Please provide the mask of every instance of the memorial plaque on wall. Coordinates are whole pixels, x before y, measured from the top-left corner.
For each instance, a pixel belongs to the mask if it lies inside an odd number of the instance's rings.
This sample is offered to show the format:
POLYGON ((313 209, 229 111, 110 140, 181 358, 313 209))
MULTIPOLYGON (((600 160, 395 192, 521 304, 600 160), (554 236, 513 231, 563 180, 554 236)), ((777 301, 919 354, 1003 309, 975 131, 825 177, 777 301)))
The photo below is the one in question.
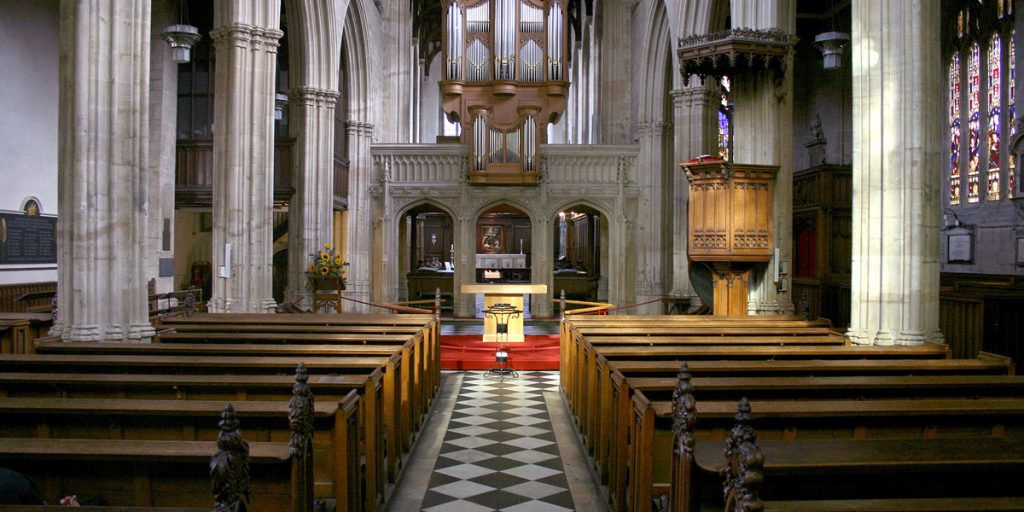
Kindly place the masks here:
POLYGON ((0 264, 44 264, 57 262, 56 235, 56 217, 32 216, 20 213, 0 213, 0 264))

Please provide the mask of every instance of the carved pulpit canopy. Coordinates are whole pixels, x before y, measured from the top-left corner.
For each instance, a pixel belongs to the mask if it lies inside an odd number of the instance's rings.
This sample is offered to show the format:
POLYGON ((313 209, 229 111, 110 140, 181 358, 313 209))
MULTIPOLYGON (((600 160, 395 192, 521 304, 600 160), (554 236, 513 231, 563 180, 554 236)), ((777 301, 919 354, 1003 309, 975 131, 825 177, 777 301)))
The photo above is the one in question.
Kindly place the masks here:
POLYGON ((694 35, 679 40, 677 53, 684 84, 688 86, 691 75, 697 75, 702 81, 708 76, 720 77, 731 76, 761 69, 769 69, 775 71, 778 79, 785 74, 787 63, 787 58, 798 38, 779 29, 759 30, 744 28, 737 28, 714 33, 694 35))

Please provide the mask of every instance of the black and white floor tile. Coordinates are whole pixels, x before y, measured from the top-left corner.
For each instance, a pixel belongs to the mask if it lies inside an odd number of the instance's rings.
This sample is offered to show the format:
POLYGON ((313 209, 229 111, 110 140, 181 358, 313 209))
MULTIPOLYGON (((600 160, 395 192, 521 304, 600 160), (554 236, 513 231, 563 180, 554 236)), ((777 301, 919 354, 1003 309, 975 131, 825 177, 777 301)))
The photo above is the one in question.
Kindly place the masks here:
POLYGON ((428 488, 422 502, 424 512, 484 512, 497 511, 520 512, 551 512, 570 511, 575 509, 559 453, 543 393, 558 390, 558 372, 521 371, 518 379, 506 378, 501 383, 496 379, 484 379, 484 372, 466 372, 428 488))

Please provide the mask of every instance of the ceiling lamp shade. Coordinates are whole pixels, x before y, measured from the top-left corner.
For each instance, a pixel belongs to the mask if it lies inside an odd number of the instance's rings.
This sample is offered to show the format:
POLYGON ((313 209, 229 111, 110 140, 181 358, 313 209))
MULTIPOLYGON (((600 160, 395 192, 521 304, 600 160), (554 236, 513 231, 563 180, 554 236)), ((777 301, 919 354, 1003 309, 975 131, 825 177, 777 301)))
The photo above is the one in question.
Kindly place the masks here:
POLYGON ((825 69, 835 69, 841 67, 843 50, 848 43, 851 37, 846 33, 833 31, 819 34, 815 37, 815 44, 823 53, 825 69))
POLYGON ((180 64, 190 62, 190 52, 193 45, 202 38, 197 27, 185 24, 169 25, 161 35, 172 49, 172 61, 180 64))

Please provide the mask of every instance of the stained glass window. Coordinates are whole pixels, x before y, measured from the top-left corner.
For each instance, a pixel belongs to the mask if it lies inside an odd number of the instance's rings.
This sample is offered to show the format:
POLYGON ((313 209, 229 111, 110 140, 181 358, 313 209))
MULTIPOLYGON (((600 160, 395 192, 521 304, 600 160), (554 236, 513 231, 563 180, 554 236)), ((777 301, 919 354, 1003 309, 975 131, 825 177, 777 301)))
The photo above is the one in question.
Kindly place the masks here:
MULTIPOLYGON (((1011 31, 1008 40, 1008 67, 1009 71, 1008 75, 1008 113, 1006 118, 1009 126, 1009 137, 1012 139, 1016 132, 1015 120, 1015 31, 1011 31)), ((1008 196, 1013 198, 1015 187, 1015 172, 1016 156, 1011 154, 1008 159, 1008 196)))
POLYGON ((719 157, 725 160, 729 160, 730 156, 729 152, 730 146, 730 102, 729 95, 731 91, 731 83, 729 77, 722 77, 720 82, 721 90, 721 100, 718 112, 718 149, 719 157))
POLYGON ((981 134, 980 89, 981 85, 980 70, 980 46, 975 42, 970 49, 967 66, 968 130, 969 152, 967 156, 967 199, 968 203, 978 202, 980 198, 980 167, 981 163, 980 154, 981 134))
POLYGON ((950 161, 949 176, 950 186, 949 205, 960 205, 960 163, 961 149, 960 145, 961 135, 960 102, 960 56, 955 53, 949 68, 949 100, 950 142, 950 161))
POLYGON ((986 200, 998 200, 1000 196, 1001 148, 1001 124, 1000 120, 1001 104, 1001 60, 1002 48, 999 34, 994 34, 991 39, 988 51, 987 89, 988 111, 988 160, 986 200))

